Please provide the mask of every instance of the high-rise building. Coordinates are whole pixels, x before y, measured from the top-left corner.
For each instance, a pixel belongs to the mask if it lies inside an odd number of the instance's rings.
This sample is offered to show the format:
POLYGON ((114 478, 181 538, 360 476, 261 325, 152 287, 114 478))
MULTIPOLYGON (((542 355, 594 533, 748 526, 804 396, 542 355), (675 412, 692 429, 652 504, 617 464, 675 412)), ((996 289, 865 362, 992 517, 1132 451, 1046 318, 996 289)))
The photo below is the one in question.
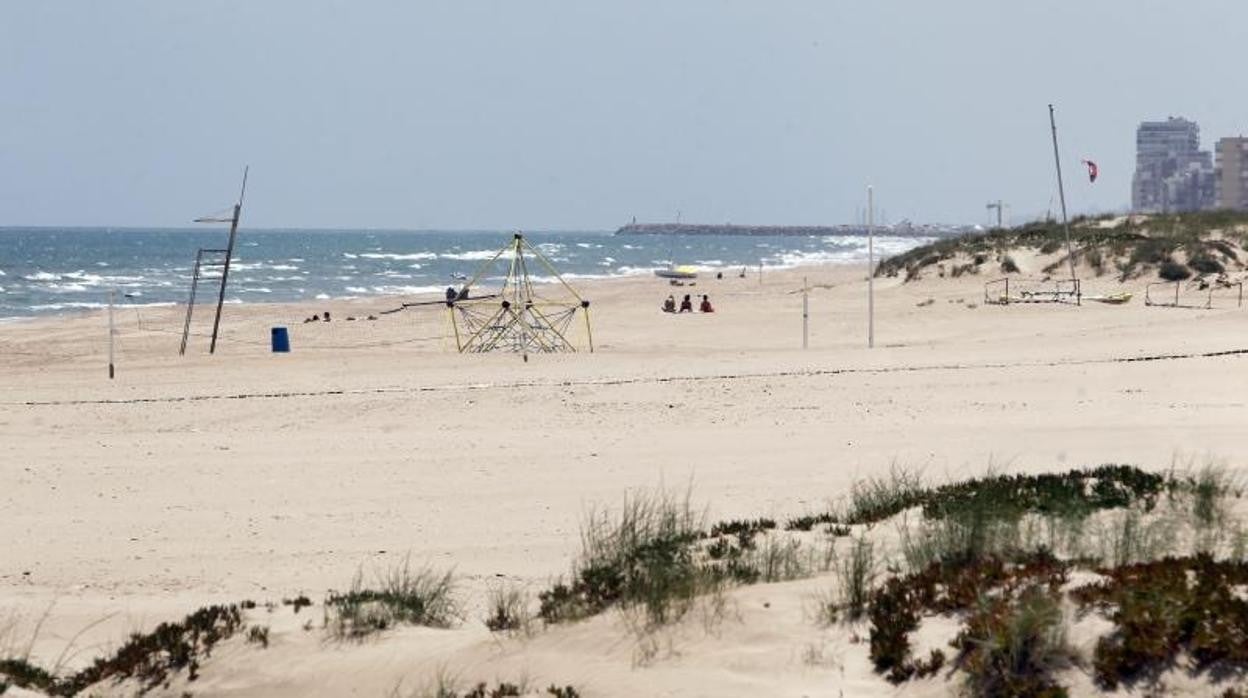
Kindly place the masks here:
POLYGON ((1170 117, 1166 121, 1142 122, 1137 129, 1137 160, 1132 189, 1132 208, 1140 212, 1159 212, 1188 211, 1212 208, 1215 202, 1214 172, 1211 153, 1200 150, 1200 131, 1196 123, 1183 118, 1170 117))
POLYGON ((1216 145, 1216 163, 1215 170, 1216 192, 1216 207, 1224 209, 1248 210, 1248 138, 1242 137, 1221 138, 1216 145))

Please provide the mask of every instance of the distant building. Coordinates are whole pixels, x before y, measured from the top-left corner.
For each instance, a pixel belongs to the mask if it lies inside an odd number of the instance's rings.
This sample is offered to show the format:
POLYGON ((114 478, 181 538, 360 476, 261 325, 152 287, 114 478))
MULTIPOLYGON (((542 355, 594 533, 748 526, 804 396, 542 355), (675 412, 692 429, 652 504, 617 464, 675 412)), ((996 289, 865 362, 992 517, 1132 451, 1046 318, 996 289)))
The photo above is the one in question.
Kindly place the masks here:
POLYGON ((1215 179, 1211 152, 1200 150, 1200 130, 1196 123, 1183 118, 1170 117, 1166 121, 1142 122, 1137 129, 1137 163, 1132 188, 1132 209, 1139 212, 1166 212, 1199 210, 1211 208, 1215 205, 1215 179))
POLYGON ((1215 189, 1216 208, 1227 209, 1248 210, 1248 138, 1242 137, 1221 138, 1216 145, 1215 189))

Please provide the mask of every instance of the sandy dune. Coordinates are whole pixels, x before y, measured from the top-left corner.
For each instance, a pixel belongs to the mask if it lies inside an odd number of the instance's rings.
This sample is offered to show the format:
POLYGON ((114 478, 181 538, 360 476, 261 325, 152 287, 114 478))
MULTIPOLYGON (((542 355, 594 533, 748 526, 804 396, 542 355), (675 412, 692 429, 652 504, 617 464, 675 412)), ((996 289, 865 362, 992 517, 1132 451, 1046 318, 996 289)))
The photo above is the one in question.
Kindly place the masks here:
MULTIPOLYGON (((455 568, 462 577, 466 621, 457 630, 402 629, 381 642, 343 648, 311 639, 288 610, 276 611, 272 648, 227 647, 189 687, 197 695, 385 695, 400 682, 411 688, 446 666, 481 681, 528 673, 538 682, 574 683, 589 695, 855 695, 892 689, 870 673, 864 649, 817 630, 802 614, 802 600, 820 580, 742 589, 731 596, 740 616, 709 633, 690 618, 666 651, 639 666, 636 645, 613 615, 524 641, 494 641, 479 621, 483 588, 500 577, 539 587, 566 569, 579 544, 578 524, 587 506, 616 503, 629 487, 689 487, 712 518, 800 514, 840 495, 854 481, 901 463, 937 480, 997 470, 1046 470, 1116 461, 1159 469, 1186 461, 1248 462, 1248 353, 1248 313, 1232 297, 1217 298, 1214 309, 1144 307, 1141 293, 1127 306, 983 306, 982 278, 877 281, 876 349, 866 349, 865 282, 861 270, 828 267, 703 281, 690 291, 710 293, 718 313, 669 317, 657 309, 671 288, 651 278, 598 282, 581 287, 593 303, 595 354, 462 356, 451 352, 445 311, 435 307, 346 322, 397 305, 390 299, 228 307, 223 344, 213 357, 197 336, 187 357, 176 355, 181 318, 174 307, 121 310, 117 380, 106 380, 103 315, 0 325, 0 503, 6 535, 0 545, 0 620, 8 608, 19 617, 10 634, 22 639, 48 604, 55 604, 35 644, 36 656, 51 662, 75 632, 104 617, 78 640, 69 665, 79 665, 126 633, 214 601, 275 600, 303 591, 316 600, 355 573, 405 557, 455 568), (802 277, 811 281, 811 350, 800 350, 802 277), (268 327, 290 327, 294 353, 269 354, 268 327), (335 321, 304 324, 300 319, 327 308, 335 321)), ((1085 294, 1120 289, 1107 279, 1085 282, 1085 294)), ((943 694, 950 687, 930 682, 910 692, 943 694)))

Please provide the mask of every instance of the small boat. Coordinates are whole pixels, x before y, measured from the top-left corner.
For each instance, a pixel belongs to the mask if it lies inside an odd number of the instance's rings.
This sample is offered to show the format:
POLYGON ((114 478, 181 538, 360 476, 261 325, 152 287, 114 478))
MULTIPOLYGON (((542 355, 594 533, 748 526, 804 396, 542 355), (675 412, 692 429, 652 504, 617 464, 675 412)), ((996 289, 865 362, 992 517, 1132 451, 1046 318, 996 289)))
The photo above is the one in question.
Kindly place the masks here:
POLYGON ((1119 293, 1097 296, 1083 296, 1081 300, 1092 301, 1109 304, 1125 304, 1129 302, 1133 296, 1131 292, 1119 292, 1119 293))
POLYGON ((657 269, 654 273, 656 277, 668 279, 685 280, 697 278, 697 271, 695 267, 686 265, 679 266, 671 265, 665 269, 657 269))

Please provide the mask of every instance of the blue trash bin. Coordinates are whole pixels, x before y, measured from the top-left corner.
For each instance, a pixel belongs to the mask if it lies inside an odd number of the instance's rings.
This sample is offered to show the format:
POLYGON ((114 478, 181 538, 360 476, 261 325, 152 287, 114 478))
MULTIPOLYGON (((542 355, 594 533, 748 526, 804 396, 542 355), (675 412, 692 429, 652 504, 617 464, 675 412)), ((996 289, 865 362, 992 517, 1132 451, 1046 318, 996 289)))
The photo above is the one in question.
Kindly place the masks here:
POLYGON ((275 353, 290 353, 290 348, 289 334, 286 327, 271 327, 271 350, 275 353))

